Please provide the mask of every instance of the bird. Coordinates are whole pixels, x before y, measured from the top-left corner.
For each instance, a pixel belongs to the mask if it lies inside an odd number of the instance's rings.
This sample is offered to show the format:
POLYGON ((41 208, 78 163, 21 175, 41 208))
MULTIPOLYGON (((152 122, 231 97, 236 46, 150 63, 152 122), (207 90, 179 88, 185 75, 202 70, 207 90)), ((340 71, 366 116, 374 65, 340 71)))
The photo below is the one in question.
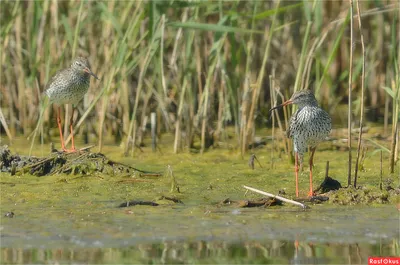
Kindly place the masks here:
POLYGON ((320 142, 324 141, 331 131, 331 119, 328 113, 319 106, 314 94, 311 90, 306 89, 295 92, 290 99, 277 106, 270 109, 270 111, 290 104, 294 104, 298 106, 297 111, 290 117, 289 126, 286 132, 288 138, 292 138, 293 140, 295 156, 295 170, 296 192, 296 197, 299 197, 298 180, 298 174, 300 166, 302 166, 304 153, 307 152, 308 147, 310 147, 310 156, 309 160, 310 174, 310 189, 308 195, 310 197, 314 195, 312 183, 312 171, 314 154, 317 146, 320 142))
POLYGON ((73 134, 73 118, 75 105, 81 100, 87 92, 90 84, 90 77, 92 76, 98 80, 101 80, 92 71, 88 59, 84 57, 77 57, 68 68, 60 70, 50 79, 45 88, 45 94, 49 100, 48 104, 54 104, 58 106, 57 118, 57 122, 60 135, 61 147, 64 152, 74 152, 76 151, 73 134), (66 149, 61 126, 61 104, 72 104, 72 112, 70 120, 71 149, 66 149))

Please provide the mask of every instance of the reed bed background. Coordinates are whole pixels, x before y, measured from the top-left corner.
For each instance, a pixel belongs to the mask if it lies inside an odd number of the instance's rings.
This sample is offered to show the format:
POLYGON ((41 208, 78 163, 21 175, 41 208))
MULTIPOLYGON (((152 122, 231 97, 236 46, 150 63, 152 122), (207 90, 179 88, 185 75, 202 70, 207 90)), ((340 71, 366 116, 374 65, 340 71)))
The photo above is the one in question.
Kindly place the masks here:
MULTIPOLYGON (((268 126, 268 108, 291 96, 294 91, 307 88, 313 89, 320 104, 333 116, 338 127, 346 127, 347 119, 338 114, 338 105, 347 104, 350 48, 353 47, 352 100, 355 122, 359 119, 362 100, 365 107, 365 120, 382 123, 388 135, 388 124, 393 124, 391 133, 394 139, 398 138, 400 35, 400 5, 397 0, 360 1, 360 10, 365 48, 365 90, 361 99, 361 88, 363 59, 358 24, 354 23, 354 42, 350 44, 350 9, 348 1, 100 1, 1 1, 0 15, 1 31, 1 56, 0 115, 2 137, 28 136, 36 126, 45 84, 56 71, 69 65, 74 57, 81 55, 88 57, 94 71, 102 81, 92 80, 90 89, 85 98, 78 106, 75 129, 78 137, 98 143, 100 150, 106 139, 112 139, 116 143, 124 145, 125 154, 132 153, 149 135, 150 112, 157 113, 157 134, 174 133, 175 140, 171 147, 176 152, 184 151, 197 144, 201 152, 210 146, 227 139, 227 128, 233 128, 238 147, 244 154, 254 141, 256 128, 268 126)), ((48 140, 51 130, 56 132, 55 113, 50 107, 46 112, 43 125, 44 141, 48 140)), ((283 131, 285 127, 284 121, 273 120, 283 131)), ((353 20, 357 21, 357 11, 353 20)))

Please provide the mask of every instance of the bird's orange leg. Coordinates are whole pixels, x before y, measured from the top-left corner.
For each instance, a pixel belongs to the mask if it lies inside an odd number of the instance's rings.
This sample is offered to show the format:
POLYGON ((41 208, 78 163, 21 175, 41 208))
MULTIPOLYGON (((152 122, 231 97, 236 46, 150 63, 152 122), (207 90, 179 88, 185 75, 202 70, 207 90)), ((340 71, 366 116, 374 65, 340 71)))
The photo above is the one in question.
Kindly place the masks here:
POLYGON ((65 147, 64 138, 63 138, 61 122, 61 107, 58 107, 57 118, 57 122, 59 130, 60 137, 62 150, 64 151, 66 150, 65 147))
POLYGON ((296 197, 299 197, 298 182, 298 176, 299 168, 298 161, 299 163, 298 158, 298 154, 299 153, 295 152, 295 176, 296 192, 296 197))
POLYGON ((65 151, 70 152, 76 152, 74 141, 73 128, 73 118, 74 112, 74 108, 72 105, 72 112, 70 120, 70 126, 71 142, 72 146, 71 149, 65 151))
POLYGON ((309 161, 310 173, 310 189, 308 195, 310 197, 314 196, 312 181, 312 174, 313 162, 313 158, 316 148, 317 147, 312 147, 314 148, 310 148, 311 153, 309 161))

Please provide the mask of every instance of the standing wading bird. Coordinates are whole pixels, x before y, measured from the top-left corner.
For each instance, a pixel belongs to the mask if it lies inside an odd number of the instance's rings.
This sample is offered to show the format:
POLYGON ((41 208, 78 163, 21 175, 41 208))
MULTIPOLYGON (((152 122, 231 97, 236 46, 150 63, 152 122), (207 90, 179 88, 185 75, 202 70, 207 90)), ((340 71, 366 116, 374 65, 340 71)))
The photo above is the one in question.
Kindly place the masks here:
POLYGON ((69 68, 66 68, 59 71, 51 78, 46 87, 45 93, 49 99, 49 103, 53 103, 58 105, 57 122, 59 130, 62 150, 66 152, 74 152, 76 151, 74 143, 73 130, 73 125, 74 105, 78 103, 84 96, 87 92, 90 84, 90 75, 99 80, 99 78, 91 71, 89 62, 86 58, 78 57, 73 62, 69 68), (72 112, 70 120, 70 131, 72 148, 68 150, 65 148, 65 144, 62 132, 61 121, 61 104, 72 104, 72 112))
POLYGON ((300 90, 302 91, 295 92, 290 99, 277 106, 270 109, 271 110, 291 104, 295 104, 299 107, 290 119, 289 126, 287 130, 287 137, 293 138, 295 157, 295 169, 296 191, 296 197, 299 197, 298 184, 298 176, 299 166, 301 166, 303 162, 303 156, 309 145, 311 153, 309 161, 310 173, 310 188, 308 196, 313 196, 312 177, 313 158, 317 145, 325 139, 329 134, 331 130, 331 119, 327 112, 320 108, 314 94, 309 90, 300 90))

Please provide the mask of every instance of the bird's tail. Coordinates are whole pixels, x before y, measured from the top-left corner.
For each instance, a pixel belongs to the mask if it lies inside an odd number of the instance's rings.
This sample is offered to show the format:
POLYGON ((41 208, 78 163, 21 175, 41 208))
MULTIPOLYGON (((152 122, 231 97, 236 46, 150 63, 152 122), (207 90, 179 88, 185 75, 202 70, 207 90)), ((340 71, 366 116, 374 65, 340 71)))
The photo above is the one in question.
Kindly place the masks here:
POLYGON ((30 140, 31 137, 31 144, 29 154, 30 157, 32 152, 36 136, 39 129, 40 129, 43 138, 42 122, 43 120, 43 115, 45 111, 50 103, 50 101, 49 99, 45 94, 42 101, 41 100, 40 109, 40 113, 39 118, 37 122, 36 126, 33 132, 29 135, 27 139, 30 140))

